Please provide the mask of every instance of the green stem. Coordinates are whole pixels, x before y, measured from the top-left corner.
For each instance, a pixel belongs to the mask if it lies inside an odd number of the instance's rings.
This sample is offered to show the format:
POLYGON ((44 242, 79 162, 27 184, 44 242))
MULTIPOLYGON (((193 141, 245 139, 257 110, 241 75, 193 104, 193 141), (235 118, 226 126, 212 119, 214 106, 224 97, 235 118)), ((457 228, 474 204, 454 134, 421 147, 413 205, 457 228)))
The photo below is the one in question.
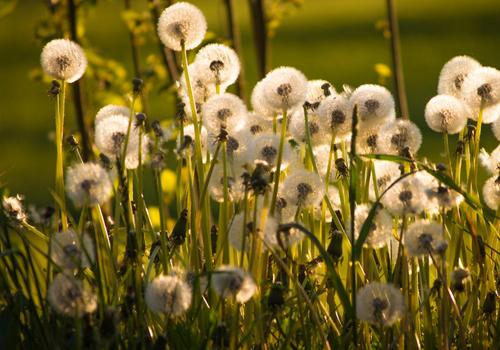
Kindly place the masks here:
POLYGON ((283 155, 284 143, 286 138, 287 116, 287 110, 283 110, 283 115, 281 125, 281 131, 278 155, 275 173, 274 185, 271 203, 270 210, 270 215, 274 214, 279 186, 281 171, 281 164, 283 155))

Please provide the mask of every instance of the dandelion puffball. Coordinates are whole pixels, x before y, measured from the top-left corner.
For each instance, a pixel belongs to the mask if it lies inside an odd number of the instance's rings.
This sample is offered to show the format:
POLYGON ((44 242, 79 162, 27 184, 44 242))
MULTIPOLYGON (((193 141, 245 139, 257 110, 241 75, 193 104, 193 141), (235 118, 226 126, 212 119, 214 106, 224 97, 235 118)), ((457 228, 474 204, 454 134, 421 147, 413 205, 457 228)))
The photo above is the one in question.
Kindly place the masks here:
POLYGON ((90 313, 96 310, 97 306, 97 298, 88 285, 82 281, 63 273, 59 273, 53 280, 48 287, 47 296, 49 303, 56 312, 62 315, 72 317, 80 317, 87 313, 90 313))
POLYGON ((497 211, 500 206, 500 186, 497 182, 498 176, 495 175, 487 179, 483 187, 483 199, 487 206, 491 209, 497 211))
POLYGON ((383 153, 401 155, 406 148, 414 155, 419 149, 422 143, 422 135, 419 129, 415 124, 408 120, 400 119, 386 124, 380 129, 380 136, 378 140, 378 144, 383 153))
POLYGON ((418 179, 410 175, 400 180, 391 187, 390 187, 382 198, 382 203, 387 210, 392 214, 396 216, 409 215, 418 215, 423 211, 427 203, 426 198, 423 192, 422 185, 418 179))
POLYGON ((215 95, 208 99, 202 106, 203 123, 209 132, 215 134, 219 134, 221 127, 230 130, 237 130, 241 129, 246 118, 247 110, 243 101, 236 95, 228 93, 217 95, 215 95))
POLYGON ((95 126, 103 120, 108 118, 109 117, 117 115, 126 117, 130 117, 131 112, 129 108, 124 106, 110 104, 101 108, 97 113, 95 119, 95 126))
POLYGON ((438 87, 438 94, 451 95, 458 98, 462 98, 462 92, 463 82, 470 72, 480 67, 481 67, 480 63, 468 56, 456 56, 448 61, 443 67, 440 73, 438 87))
MULTIPOLYGON (((224 182, 223 165, 219 163, 214 166, 212 174, 210 178, 208 187, 210 192, 210 196, 216 201, 220 203, 224 202, 224 182)), ((242 174, 239 174, 232 171, 231 167, 228 166, 226 180, 227 181, 228 199, 231 202, 236 202, 242 199, 244 192, 244 187, 242 174)))
POLYGON ((200 49, 196 56, 195 62, 199 66, 206 72, 207 82, 220 85, 222 84, 227 86, 232 84, 237 80, 240 70, 240 62, 237 53, 230 47, 220 44, 209 44, 200 49))
POLYGON ((329 96, 338 94, 332 84, 325 80, 308 80, 306 99, 304 105, 308 110, 315 111, 317 110, 323 100, 329 96))
POLYGON ((425 119, 429 127, 436 132, 451 134, 455 134, 461 131, 466 126, 468 114, 467 108, 463 101, 451 95, 436 95, 427 104, 425 108, 425 119))
POLYGON ((305 101, 307 92, 308 82, 303 73, 296 69, 291 67, 279 67, 269 72, 263 80, 262 94, 268 105, 272 108, 274 112, 278 113, 302 106, 305 101))
POLYGON ((182 51, 182 43, 184 43, 186 51, 192 49, 198 46, 202 41, 205 35, 207 28, 207 24, 204 15, 196 6, 185 2, 178 2, 166 8, 162 13, 159 19, 157 28, 160 39, 165 46, 175 51, 182 51))
POLYGON ((290 173, 283 183, 283 188, 282 190, 287 200, 294 205, 305 207, 313 207, 319 205, 319 204, 323 198, 325 189, 322 180, 316 173, 303 169, 299 169, 290 173))
MULTIPOLYGON (((251 165, 258 163, 263 163, 273 171, 276 169, 280 140, 280 136, 272 133, 263 133, 252 139, 247 152, 247 163, 251 165)), ((282 171, 288 167, 292 160, 292 149, 288 142, 285 142, 283 146, 282 161, 279 169, 282 171)))
POLYGON ((41 65, 45 73, 55 79, 63 80, 69 83, 72 83, 80 79, 84 73, 87 66, 87 60, 83 50, 79 45, 72 41, 67 39, 55 39, 46 44, 41 53, 41 65))
MULTIPOLYGON (((365 240, 364 245, 371 248, 381 248, 388 244, 392 236, 392 218, 388 212, 384 209, 377 207, 375 215, 370 225, 368 235, 365 240)), ((355 211, 355 239, 359 237, 362 228, 371 210, 372 206, 367 204, 361 204, 356 206, 355 211)))
POLYGON ((234 297, 238 303, 246 303, 253 296, 257 289, 257 286, 250 275, 250 274, 237 267, 227 266, 219 266, 211 275, 211 283, 212 287, 218 295, 224 298, 230 297, 234 297))
POLYGON ((335 96, 330 96, 324 99, 318 109, 318 114, 320 117, 322 127, 337 138, 342 139, 349 135, 351 133, 352 119, 352 107, 348 99, 342 95, 333 95, 335 96))
POLYGON ((392 94, 384 87, 378 85, 368 84, 360 86, 353 91, 350 97, 350 100, 353 107, 357 105, 357 112, 359 123, 372 126, 380 126, 386 122, 391 121, 395 119, 395 104, 392 94))
POLYGON ((470 119, 477 120, 481 110, 482 112, 482 123, 487 124, 492 123, 500 117, 500 71, 491 67, 482 67, 474 70, 468 75, 463 84, 463 97, 471 109, 470 119))
POLYGON ((20 195, 15 195, 17 196, 5 197, 2 200, 2 204, 3 210, 6 216, 15 221, 22 222, 27 219, 27 215, 22 202, 23 197, 20 195))
POLYGON ((156 313, 164 313, 170 316, 179 316, 186 312, 190 307, 192 300, 192 290, 188 283, 184 281, 176 274, 172 274, 168 275, 162 275, 157 277, 146 287, 145 298, 146 303, 151 310, 156 313))
POLYGON ((84 234, 80 235, 72 230, 57 232, 52 238, 50 242, 51 246, 50 252, 51 258, 56 265, 62 269, 70 269, 70 270, 87 267, 94 261, 95 257, 93 242, 88 235, 84 234))
POLYGON ((409 226, 403 237, 403 243, 408 252, 409 256, 416 257, 432 254, 442 254, 446 249, 448 244, 447 243, 443 236, 443 229, 441 224, 437 222, 424 220, 417 220, 409 226))
POLYGON ((107 172, 101 165, 94 163, 83 163, 69 167, 66 173, 66 190, 70 198, 76 206, 91 205, 101 205, 107 201, 112 196, 113 192, 112 183, 107 172))
MULTIPOLYGON (((290 133, 295 140, 303 143, 307 142, 307 137, 304 110, 302 109, 297 109, 296 111, 292 112, 289 121, 289 129, 290 133)), ((318 115, 313 113, 308 113, 308 125, 310 140, 313 145, 317 145, 321 144, 328 143, 331 138, 327 137, 330 135, 321 126, 321 121, 318 115)))
POLYGON ((390 326, 400 319, 403 315, 404 311, 404 303, 402 293, 396 287, 391 284, 386 284, 378 282, 372 282, 360 289, 357 293, 356 299, 357 303, 356 308, 356 315, 359 320, 375 324, 380 324, 386 326, 390 326))

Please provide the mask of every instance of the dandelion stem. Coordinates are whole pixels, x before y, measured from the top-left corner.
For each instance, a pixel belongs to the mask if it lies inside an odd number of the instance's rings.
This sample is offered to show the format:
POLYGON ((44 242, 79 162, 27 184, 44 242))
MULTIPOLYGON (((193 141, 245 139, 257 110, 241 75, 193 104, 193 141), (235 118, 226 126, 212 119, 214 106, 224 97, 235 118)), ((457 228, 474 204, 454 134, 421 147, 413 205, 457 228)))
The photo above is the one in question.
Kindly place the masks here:
POLYGON ((281 130, 279 148, 275 174, 274 185, 271 203, 270 210, 271 215, 274 214, 279 186, 281 171, 281 165, 283 153, 285 139, 286 139, 287 115, 287 111, 285 108, 283 111, 283 115, 281 123, 281 130))
POLYGON ((65 191, 64 184, 64 153, 63 149, 64 131, 65 102, 66 90, 67 85, 65 81, 61 81, 61 91, 57 98, 56 127, 56 147, 57 151, 56 170, 56 191, 60 208, 60 217, 63 230, 68 230, 68 221, 66 211, 65 191))

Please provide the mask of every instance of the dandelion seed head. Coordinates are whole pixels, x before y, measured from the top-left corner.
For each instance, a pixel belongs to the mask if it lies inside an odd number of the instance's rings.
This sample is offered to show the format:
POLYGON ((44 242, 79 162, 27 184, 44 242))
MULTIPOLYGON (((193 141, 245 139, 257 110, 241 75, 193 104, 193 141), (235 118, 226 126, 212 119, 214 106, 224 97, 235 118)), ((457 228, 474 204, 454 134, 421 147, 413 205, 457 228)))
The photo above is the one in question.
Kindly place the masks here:
POLYGON ((457 56, 446 62, 440 73, 438 87, 438 94, 443 95, 450 95, 458 98, 462 98, 462 90, 464 81, 470 72, 481 67, 480 63, 468 56, 457 56))
POLYGON ((91 290, 89 286, 82 281, 63 273, 59 273, 52 281, 48 288, 48 300, 52 308, 58 313, 65 316, 74 317, 80 317, 85 314, 94 312, 97 307, 97 299, 95 295, 91 290))
POLYGON ((307 89, 306 98, 304 105, 307 108, 313 111, 316 111, 324 99, 329 96, 338 94, 332 84, 325 80, 310 80, 307 85, 307 89))
MULTIPOLYGON (((327 190, 326 192, 329 200, 334 210, 340 210, 341 208, 341 204, 339 191, 337 187, 333 185, 329 185, 327 190)), ((322 220, 322 207, 321 205, 314 207, 314 215, 316 219, 321 220, 322 220)), ((332 220, 332 214, 327 206, 325 209, 325 221, 329 222, 330 221, 332 220)))
POLYGON ((238 303, 246 303, 255 294, 257 287, 250 274, 237 267, 223 265, 216 269, 211 276, 211 284, 215 292, 220 296, 224 298, 230 297, 234 297, 238 303))
POLYGON ((352 106, 357 106, 358 117, 361 124, 376 126, 391 121, 395 119, 395 107, 394 100, 390 92, 385 88, 378 85, 366 84, 360 86, 352 92, 350 99, 352 106))
POLYGON ((68 269, 71 270, 88 267, 95 259, 94 246, 92 241, 89 236, 85 234, 81 235, 72 230, 68 230, 59 232, 52 236, 51 242, 51 251, 50 249, 51 258, 57 266, 64 270, 68 269))
POLYGON ((386 284, 378 282, 371 282, 358 291, 356 299, 357 300, 356 311, 357 318, 362 321, 374 324, 379 324, 385 326, 391 326, 403 316, 404 310, 404 303, 402 293, 396 287, 391 284, 386 284))
POLYGON ((427 199, 422 191, 422 186, 419 180, 413 176, 407 176, 392 186, 382 198, 382 203, 387 210, 396 216, 409 215, 416 215, 420 214, 428 203, 427 199))
MULTIPOLYGON (((275 225, 270 229, 265 231, 263 237, 264 241, 266 245, 273 249, 286 249, 292 246, 302 240, 305 236, 303 232, 295 228, 281 228, 277 225, 275 225)), ((273 218, 268 217, 268 221, 269 219, 273 220, 273 218)))
POLYGON ((279 113, 285 110, 301 107, 305 101, 307 92, 307 87, 308 85, 306 77, 301 72, 294 68, 290 67, 280 67, 269 72, 266 76, 263 81, 262 93, 267 105, 272 108, 273 112, 279 113))
POLYGON ((229 131, 235 131, 239 130, 244 126, 244 122, 248 113, 245 105, 241 99, 235 95, 229 93, 225 93, 220 95, 216 95, 208 99, 202 106, 203 122, 208 131, 215 134, 219 133, 221 128, 225 128, 229 131))
POLYGON ((432 254, 441 254, 447 249, 447 243, 443 236, 443 232, 442 225, 438 222, 423 220, 417 220, 409 226, 403 237, 403 243, 409 255, 413 257, 417 257, 432 254))
MULTIPOLYGON (((298 109, 291 113, 289 121, 289 127, 288 129, 291 135, 296 141, 307 143, 306 126, 305 121, 305 117, 303 109, 298 109)), ((308 124, 310 140, 313 145, 323 144, 329 141, 327 136, 329 135, 321 127, 321 123, 320 119, 317 114, 312 113, 308 113, 308 124)))
POLYGON ((209 44, 200 49, 196 56, 195 62, 202 67, 206 71, 209 78, 207 82, 214 84, 223 84, 227 86, 232 84, 237 80, 240 70, 240 64, 238 56, 232 48, 221 44, 209 44))
MULTIPOLYGON (((237 202, 242 199, 244 192, 244 186, 243 181, 242 174, 234 171, 228 166, 227 175, 228 197, 229 202, 237 202)), ((224 202, 224 183, 223 168, 222 164, 216 164, 210 178, 209 185, 209 189, 211 197, 216 201, 220 203, 224 202)))
POLYGON ((178 2, 166 8, 162 13, 159 19, 157 28, 160 39, 165 46, 175 51, 182 51, 182 42, 184 42, 186 50, 190 50, 198 46, 202 41, 205 35, 207 28, 207 24, 203 13, 194 5, 184 2, 178 2))
POLYGON ((171 317, 179 316, 185 313, 191 305, 192 299, 192 290, 189 284, 182 279, 178 274, 174 273, 167 275, 161 275, 157 277, 147 286, 145 294, 145 300, 150 310, 156 313, 164 313, 171 317))
POLYGON ((77 164, 69 167, 66 173, 66 190, 70 199, 71 199, 76 206, 82 206, 86 204, 90 206, 103 204, 112 196, 113 192, 112 183, 108 174, 102 166, 96 163, 85 163, 81 164, 77 164))
POLYGON ((332 95, 323 100, 318 110, 318 115, 320 116, 322 127, 337 138, 342 139, 350 135, 352 124, 352 107, 348 98, 342 95, 332 95))
POLYGON ((315 207, 320 203, 324 195, 324 185, 320 177, 316 173, 303 169, 299 169, 290 173, 283 183, 283 193, 285 194, 285 198, 293 204, 302 207, 315 207))
POLYGON ((496 181, 498 176, 495 175, 486 180, 483 187, 483 199, 487 206, 491 209, 496 211, 500 205, 500 186, 496 181))
POLYGON ((266 86, 264 79, 257 82, 252 91, 251 100, 251 105, 255 112, 262 116, 272 120, 275 113, 271 105, 267 101, 264 96, 265 96, 265 88, 266 86))
POLYGON ((119 115, 117 116, 121 116, 129 118, 131 113, 130 114, 130 109, 124 106, 110 104, 103 107, 97 112, 95 119, 95 126, 103 120, 108 118, 109 117, 119 115))
POLYGON ((247 219, 245 227, 243 226, 244 222, 244 214, 239 212, 234 218, 228 235, 228 239, 231 246, 240 251, 244 248, 247 252, 252 246, 253 234, 254 230, 259 237, 264 239, 277 231, 278 223, 274 217, 268 216, 262 229, 260 225, 260 215, 257 216, 257 224, 255 228, 252 215, 247 215, 247 219))
POLYGON ((467 122, 468 111, 466 106, 462 100, 450 95, 437 95, 428 102, 425 109, 425 119, 429 127, 436 132, 451 134, 455 134, 461 131, 466 126, 467 122))
POLYGON ((399 119, 393 122, 385 124, 380 130, 380 136, 377 141, 380 148, 384 153, 400 155, 406 147, 411 153, 414 154, 418 151, 422 143, 422 135, 418 127, 413 123, 407 120, 399 119))
POLYGON ((267 118, 256 112, 253 111, 248 113, 246 119, 244 128, 250 132, 254 136, 273 131, 272 130, 272 122, 267 118))
POLYGON ((359 130, 356 140, 356 146, 358 154, 372 154, 381 153, 381 142, 380 127, 364 127, 359 130))
POLYGON ((487 124, 491 123, 498 119, 500 115, 500 71, 491 67, 480 67, 470 72, 464 81, 463 86, 463 95, 465 100, 471 109, 471 113, 469 115, 473 120, 477 120, 480 111, 482 108, 482 123, 487 124))
POLYGON ((328 144, 324 144, 322 145, 318 145, 313 148, 313 152, 315 160, 319 175, 323 178, 325 178, 327 174, 329 160, 330 162, 330 175, 329 177, 332 181, 336 179, 337 175, 335 164, 335 152, 338 158, 342 157, 340 149, 334 150, 330 160, 330 150, 331 146, 328 144))
POLYGON ((375 195, 375 183, 377 186, 379 195, 385 191, 401 174, 399 167, 399 164, 394 162, 381 160, 373 160, 374 171, 376 178, 376 182, 371 176, 370 181, 370 191, 369 198, 373 201, 377 199, 375 195))
MULTIPOLYGON (((189 74, 193 97, 196 103, 201 104, 207 101, 212 96, 216 95, 216 85, 210 82, 211 76, 203 65, 196 62, 196 61, 189 65, 188 66, 188 74, 189 74)), ((191 117, 191 112, 190 103, 187 86, 184 73, 183 72, 179 82, 179 91, 181 98, 184 103, 184 110, 187 116, 191 117)), ((221 93, 225 92, 227 86, 221 83, 220 88, 221 93)))
MULTIPOLYGON (((247 164, 265 163, 272 171, 276 170, 280 139, 279 135, 271 133, 262 133, 251 141, 247 154, 247 164)), ((281 172, 288 167, 292 160, 292 150, 288 142, 284 142, 282 161, 280 168, 281 172)))
MULTIPOLYGON (((195 135, 194 124, 189 124, 184 126, 183 131, 185 138, 189 138, 192 141, 184 151, 185 152, 190 152, 192 157, 195 153, 195 145, 194 143, 195 139, 195 135)), ((201 126, 200 131, 200 139, 202 154, 202 161, 204 162, 206 161, 206 157, 208 141, 208 134, 207 129, 203 126, 201 126)), ((177 148, 180 149, 181 145, 178 138, 177 141, 177 148)), ((214 139, 213 142, 217 142, 214 139)))
POLYGON ((81 47, 73 41, 66 39, 55 39, 46 44, 41 53, 41 65, 45 73, 55 79, 63 80, 69 83, 72 83, 80 79, 84 73, 87 66, 87 60, 81 47))
MULTIPOLYGON (((371 224, 368 235, 364 243, 365 246, 377 249, 386 246, 392 237, 392 218, 386 210, 381 208, 377 208, 375 216, 371 224)), ((371 209, 371 205, 365 204, 361 204, 355 207, 355 239, 359 237, 362 227, 367 219, 371 209)))
POLYGON ((27 215, 24 207, 22 203, 23 197, 18 194, 16 196, 6 197, 2 197, 2 204, 3 210, 6 216, 14 221, 23 222, 27 220, 27 215))

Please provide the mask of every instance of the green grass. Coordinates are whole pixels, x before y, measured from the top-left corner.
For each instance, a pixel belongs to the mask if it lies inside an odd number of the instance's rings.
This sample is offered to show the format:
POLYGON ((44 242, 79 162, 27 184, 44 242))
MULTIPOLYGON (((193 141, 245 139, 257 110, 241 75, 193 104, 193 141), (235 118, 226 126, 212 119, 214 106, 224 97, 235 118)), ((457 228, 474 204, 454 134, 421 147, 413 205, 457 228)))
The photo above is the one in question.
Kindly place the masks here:
MULTIPOLYGON (((2 50, 0 69, 2 91, 0 97, 0 183, 7 183, 13 192, 25 193, 29 201, 47 205, 53 179, 55 148, 47 139, 53 127, 53 104, 46 94, 47 86, 29 79, 29 71, 39 66, 38 59, 41 46, 34 38, 35 23, 48 13, 40 2, 20 2, 14 12, 0 20, 0 46, 2 50), (32 173, 35 166, 39 171, 32 173)), ((378 82, 373 66, 376 62, 390 64, 389 43, 375 27, 375 22, 385 17, 384 1, 368 0, 347 1, 335 0, 306 0, 303 6, 285 18, 272 43, 272 66, 289 65, 299 68, 310 78, 321 78, 329 80, 339 89, 344 83, 354 86, 369 82, 378 82)), ((423 119, 423 111, 426 101, 435 94, 439 71, 444 62, 457 54, 467 54, 476 58, 485 65, 495 66, 500 60, 500 53, 498 49, 500 2, 493 0, 470 1, 466 0, 414 0, 399 2, 399 9, 403 59, 411 118, 423 129, 425 140, 420 154, 437 160, 441 157, 432 150, 441 142, 438 136, 429 132, 423 119)), ((97 7, 91 9, 86 24, 86 32, 90 45, 105 57, 116 59, 125 65, 131 78, 131 57, 126 29, 120 16, 123 6, 122 1, 99 1, 97 7)), ((250 88, 256 80, 254 54, 246 1, 236 1, 241 24, 245 66, 250 88)), ((210 30, 223 37, 226 32, 224 10, 219 0, 194 1, 206 13, 210 30)), ((150 119, 172 118, 172 106, 165 103, 165 95, 152 94, 150 119)), ((495 143, 487 126, 484 141, 490 150, 495 143)), ((143 51, 145 55, 156 52, 155 43, 147 42, 143 51)), ((67 130, 74 130, 74 115, 70 109, 67 130)), ((87 115, 91 119, 99 105, 95 106, 87 115)))

